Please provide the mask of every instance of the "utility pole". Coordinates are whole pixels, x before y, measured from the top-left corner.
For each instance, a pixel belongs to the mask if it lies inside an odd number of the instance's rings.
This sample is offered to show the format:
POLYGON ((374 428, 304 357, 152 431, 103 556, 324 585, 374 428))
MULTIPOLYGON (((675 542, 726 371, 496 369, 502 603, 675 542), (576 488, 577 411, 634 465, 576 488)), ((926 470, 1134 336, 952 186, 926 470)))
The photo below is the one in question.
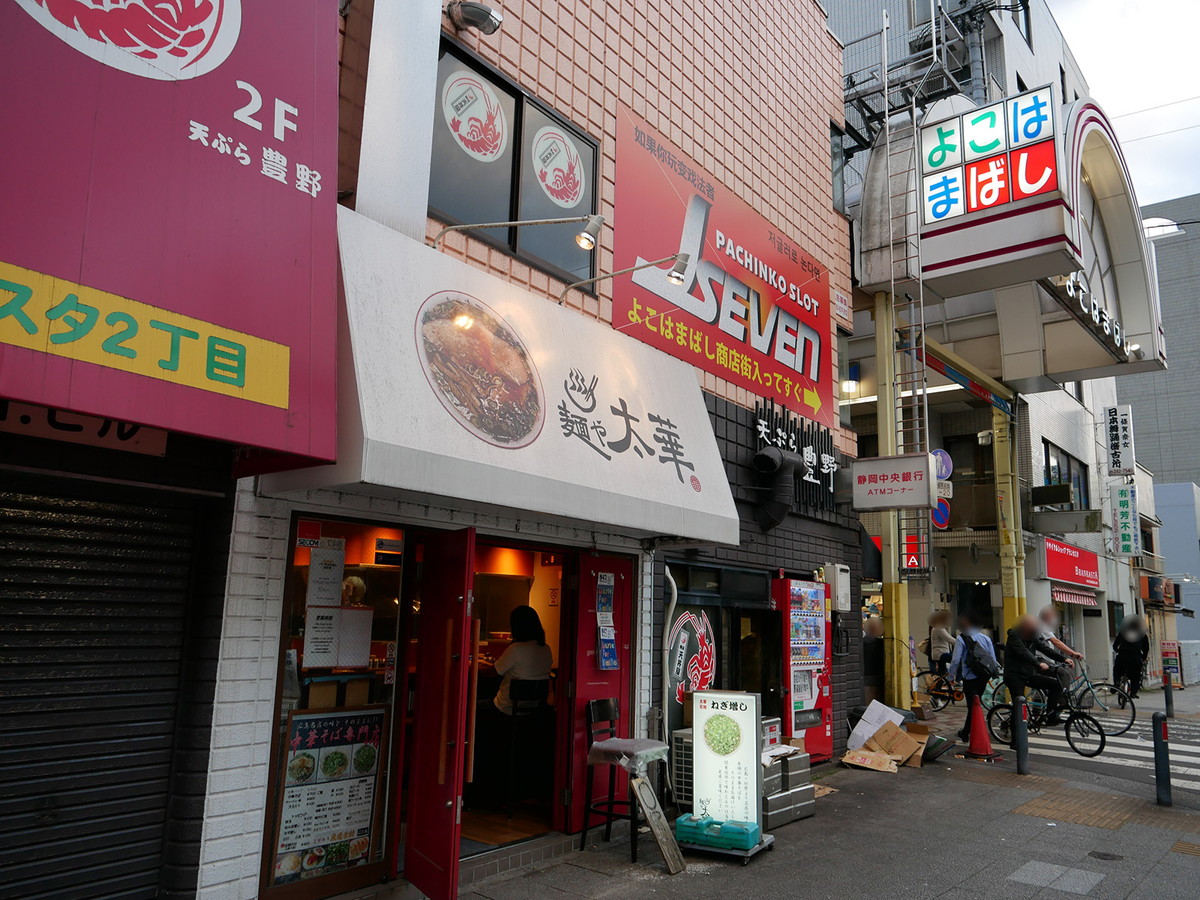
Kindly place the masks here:
MULTIPOLYGON (((884 673, 885 703, 896 708, 909 709, 912 704, 911 688, 912 678, 909 649, 908 585, 899 576, 901 547, 900 524, 898 510, 881 511, 882 601, 885 664, 884 673)), ((877 369, 877 402, 879 457, 894 456, 898 451, 898 433, 897 409, 892 396, 891 387, 895 381, 896 324, 892 299, 885 290, 875 293, 875 350, 877 369)))
POLYGON ((992 408, 993 451, 997 508, 997 533, 1003 597, 1003 628, 1007 630, 1015 625, 1017 619, 1025 613, 1023 565, 1024 557, 1017 475, 1014 464, 1016 437, 1012 432, 1012 423, 1008 415, 999 409, 992 408))

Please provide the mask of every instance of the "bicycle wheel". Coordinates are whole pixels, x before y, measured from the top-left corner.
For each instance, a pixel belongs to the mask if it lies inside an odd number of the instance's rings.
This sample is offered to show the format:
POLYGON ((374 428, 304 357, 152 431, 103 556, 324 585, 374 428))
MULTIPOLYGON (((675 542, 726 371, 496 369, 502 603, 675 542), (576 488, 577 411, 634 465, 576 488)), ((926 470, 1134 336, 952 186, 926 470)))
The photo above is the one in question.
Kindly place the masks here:
POLYGON ((990 710, 996 706, 1010 703, 1007 687, 1001 678, 997 676, 989 680, 981 699, 981 704, 985 710, 990 710))
POLYGON ((1065 727, 1067 740, 1073 750, 1078 754, 1086 758, 1091 758, 1099 755, 1105 749, 1106 741, 1105 732, 1095 718, 1087 714, 1074 710, 1069 714, 1065 727))
POLYGON ((1080 698, 1084 706, 1089 706, 1088 701, 1093 701, 1086 712, 1098 721, 1107 736, 1117 736, 1129 730, 1136 720, 1136 712, 1135 703, 1124 689, 1110 683, 1098 683, 1093 685, 1091 691, 1085 690, 1080 698))
POLYGON ((1012 741, 1012 706, 1007 704, 999 704, 990 710, 987 717, 987 724, 990 735, 997 742, 1008 746, 1012 741))
POLYGON ((930 705, 933 711, 940 711, 950 704, 954 698, 954 689, 952 684, 946 677, 931 671, 922 671, 916 677, 918 689, 930 697, 930 705))

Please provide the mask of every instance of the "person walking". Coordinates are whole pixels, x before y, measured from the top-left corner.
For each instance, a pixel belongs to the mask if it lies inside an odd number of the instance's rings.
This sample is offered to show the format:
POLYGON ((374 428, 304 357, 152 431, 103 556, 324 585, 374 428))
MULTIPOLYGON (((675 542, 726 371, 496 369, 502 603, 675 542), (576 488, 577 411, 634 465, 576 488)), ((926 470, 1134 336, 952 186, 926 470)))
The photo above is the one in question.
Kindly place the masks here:
POLYGON ((1004 655, 1004 682, 1013 700, 1024 694, 1027 687, 1037 688, 1045 692, 1048 699, 1046 724, 1054 724, 1061 720, 1058 713, 1062 705, 1063 686, 1051 670, 1051 664, 1038 658, 1039 653, 1050 660, 1060 663, 1065 662, 1065 656, 1041 637, 1042 627, 1040 621, 1032 615, 1024 615, 1007 634, 1004 655))
POLYGON ((973 698, 981 698, 986 688, 990 675, 980 657, 990 661, 992 671, 998 669, 994 645, 989 637, 981 630, 973 614, 965 611, 959 618, 959 634, 953 645, 953 652, 947 669, 950 679, 962 683, 967 703, 967 713, 965 723, 958 733, 959 740, 966 743, 970 738, 973 698))
POLYGON ((1143 670, 1150 651, 1150 645, 1144 621, 1140 615, 1128 615, 1123 620, 1119 631, 1113 642, 1114 658, 1114 677, 1119 686, 1122 677, 1128 680, 1128 692, 1131 699, 1136 698, 1142 685, 1143 670))

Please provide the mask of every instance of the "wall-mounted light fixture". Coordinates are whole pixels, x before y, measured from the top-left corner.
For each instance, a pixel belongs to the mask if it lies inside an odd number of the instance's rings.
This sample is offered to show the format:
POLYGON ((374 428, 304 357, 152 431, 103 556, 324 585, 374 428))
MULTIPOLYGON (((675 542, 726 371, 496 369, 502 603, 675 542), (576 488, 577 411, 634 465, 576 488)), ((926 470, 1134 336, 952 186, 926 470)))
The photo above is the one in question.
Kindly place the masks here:
POLYGON ((671 284, 678 286, 684 284, 686 270, 690 260, 690 253, 677 253, 677 254, 580 281, 567 285, 560 294, 557 302, 561 306, 570 290, 622 275, 671 262, 672 266, 666 277, 671 284))
POLYGON ((602 215, 585 215, 574 217, 526 220, 456 225, 444 227, 435 237, 433 246, 436 250, 443 236, 452 231, 477 230, 504 227, 516 227, 530 225, 544 225, 586 222, 586 226, 576 235, 575 239, 580 248, 589 251, 594 249, 605 220, 602 215))
POLYGON ((503 20, 502 15, 491 7, 483 3, 466 0, 453 0, 445 6, 445 13, 457 30, 475 29, 486 35, 491 35, 498 30, 503 20))

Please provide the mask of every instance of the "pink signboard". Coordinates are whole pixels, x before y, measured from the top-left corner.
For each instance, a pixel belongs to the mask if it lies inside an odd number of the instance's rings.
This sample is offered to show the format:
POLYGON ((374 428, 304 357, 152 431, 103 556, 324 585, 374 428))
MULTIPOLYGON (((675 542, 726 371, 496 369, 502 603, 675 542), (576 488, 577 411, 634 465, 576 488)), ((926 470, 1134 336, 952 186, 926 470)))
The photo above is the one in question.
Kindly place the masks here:
POLYGON ((319 0, 11 0, 1 5, 0 110, 6 133, 0 192, 0 397, 319 459, 334 454, 334 363, 336 328, 337 5, 319 0))
POLYGON ((1100 587, 1098 554, 1048 538, 1044 541, 1046 545, 1046 575, 1051 580, 1096 588, 1100 587))

